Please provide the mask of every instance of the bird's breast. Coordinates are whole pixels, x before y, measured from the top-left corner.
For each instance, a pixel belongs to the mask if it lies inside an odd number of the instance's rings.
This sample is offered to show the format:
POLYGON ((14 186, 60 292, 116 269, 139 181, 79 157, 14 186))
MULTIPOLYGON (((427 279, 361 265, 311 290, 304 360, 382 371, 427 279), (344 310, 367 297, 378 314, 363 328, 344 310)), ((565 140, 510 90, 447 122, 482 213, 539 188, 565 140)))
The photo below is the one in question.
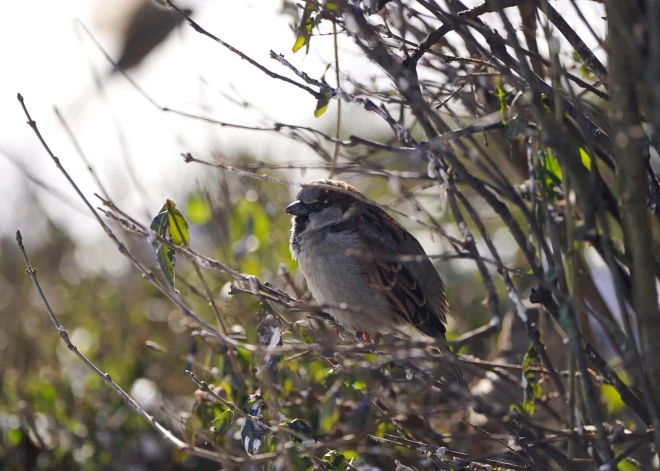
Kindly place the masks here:
POLYGON ((358 246, 358 240, 349 233, 328 233, 302 243, 299 255, 299 264, 307 282, 308 287, 317 302, 341 325, 348 329, 370 333, 391 331, 393 326, 387 326, 395 316, 384 294, 371 287, 367 275, 360 262, 350 255, 350 250, 358 246), (347 309, 340 308, 344 303, 347 309))

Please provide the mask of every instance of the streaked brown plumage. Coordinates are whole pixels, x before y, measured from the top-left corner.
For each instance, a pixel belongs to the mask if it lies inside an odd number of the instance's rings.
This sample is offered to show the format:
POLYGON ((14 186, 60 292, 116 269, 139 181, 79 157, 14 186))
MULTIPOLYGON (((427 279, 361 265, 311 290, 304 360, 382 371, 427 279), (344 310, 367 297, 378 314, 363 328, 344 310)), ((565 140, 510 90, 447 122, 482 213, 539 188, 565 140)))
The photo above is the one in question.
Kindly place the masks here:
MULTIPOLYGON (((412 326, 425 335, 441 340, 441 350, 449 350, 444 342, 446 317, 448 309, 443 282, 417 239, 379 207, 370 202, 354 187, 343 182, 331 180, 316 180, 307 185, 299 192, 297 201, 287 207, 285 211, 294 216, 290 248, 294 258, 298 259, 309 288, 317 302, 343 327, 375 337, 381 334, 405 332, 407 326, 412 326), (349 309, 340 308, 343 302, 349 309)), ((455 376, 463 382, 462 375, 456 369, 455 376)))

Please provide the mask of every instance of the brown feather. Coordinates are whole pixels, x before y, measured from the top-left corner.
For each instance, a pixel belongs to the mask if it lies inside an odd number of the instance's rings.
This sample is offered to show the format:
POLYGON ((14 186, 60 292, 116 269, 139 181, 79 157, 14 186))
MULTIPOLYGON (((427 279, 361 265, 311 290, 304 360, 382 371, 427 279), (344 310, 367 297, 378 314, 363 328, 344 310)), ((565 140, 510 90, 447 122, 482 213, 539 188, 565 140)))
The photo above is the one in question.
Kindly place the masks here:
MULTIPOLYGON (((429 322, 434 314, 426 304, 426 300, 420 286, 415 282, 407 268, 398 263, 386 266, 382 263, 367 262, 365 267, 371 279, 371 286, 378 290, 383 291, 396 313, 406 321, 428 335, 429 322)), ((439 321, 435 327, 442 326, 442 334, 446 331, 439 321)))
MULTIPOLYGON (((295 215, 291 244, 292 253, 297 253, 301 248, 301 234, 305 233, 311 215, 332 211, 334 221, 323 227, 327 234, 327 240, 338 240, 335 234, 340 233, 347 240, 352 240, 352 247, 348 253, 357 260, 357 265, 349 262, 357 271, 354 278, 360 278, 359 272, 366 276, 370 289, 380 292, 383 296, 364 293, 373 300, 377 299, 379 308, 374 312, 374 305, 361 306, 370 313, 365 324, 363 319, 347 319, 343 312, 336 314, 345 324, 370 329, 377 334, 383 328, 390 332, 392 327, 408 324, 425 334, 438 340, 438 349, 442 352, 450 352, 445 341, 447 304, 443 282, 418 240, 377 205, 371 203, 355 188, 345 183, 331 180, 316 180, 305 186, 298 194, 297 201, 291 204, 291 214, 295 215), (416 258, 412 261, 391 260, 401 255, 411 255, 416 258), (374 321, 382 311, 383 326, 374 321)), ((346 297, 345 291, 353 289, 342 279, 333 282, 342 286, 344 291, 333 291, 331 299, 341 299, 346 297)), ((459 382, 466 384, 460 372, 454 365, 448 365, 449 369, 459 382)), ((315 273, 314 261, 307 259, 309 273, 315 273)), ((316 286, 317 292, 323 298, 322 286, 316 286)), ((325 253, 323 257, 332 257, 333 253, 325 253)))

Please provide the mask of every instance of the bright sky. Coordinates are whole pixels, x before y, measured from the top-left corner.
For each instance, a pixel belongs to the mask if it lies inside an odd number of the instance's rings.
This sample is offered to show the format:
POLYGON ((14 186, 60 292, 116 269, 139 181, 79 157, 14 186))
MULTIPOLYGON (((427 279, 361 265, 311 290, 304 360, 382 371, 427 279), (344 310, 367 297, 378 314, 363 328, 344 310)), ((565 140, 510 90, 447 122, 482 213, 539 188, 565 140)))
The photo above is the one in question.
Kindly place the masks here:
MULTIPOLYGON (((207 159, 211 148, 233 157, 246 150, 264 159, 299 161, 309 157, 307 149, 271 134, 225 129, 160 112, 147 102, 121 75, 111 78, 106 87, 109 105, 100 100, 92 85, 90 67, 103 71, 110 67, 92 41, 74 24, 81 19, 110 54, 116 57, 119 45, 112 32, 123 10, 136 0, 30 0, 3 4, 4 21, 0 31, 0 63, 4 64, 0 80, 0 194, 3 223, 0 228, 4 235, 21 227, 27 240, 40 231, 31 215, 21 213, 26 181, 9 157, 80 205, 74 194, 30 130, 15 95, 19 91, 47 141, 88 197, 98 190, 56 118, 52 108, 56 104, 70 124, 89 160, 116 201, 132 214, 145 220, 145 205, 152 216, 168 197, 175 199, 195 183, 213 177, 211 172, 184 163, 179 154, 186 151, 207 159), (116 121, 125 137, 127 153, 147 196, 144 202, 128 177, 127 166, 122 154, 116 121)), ((313 118, 314 99, 303 91, 270 78, 218 44, 183 25, 130 76, 159 104, 229 122, 253 125, 265 123, 260 111, 248 111, 228 101, 222 94, 249 101, 282 123, 311 125, 328 131, 334 124, 334 106, 320 119, 313 118)), ((180 1, 179 5, 195 9, 194 18, 199 24, 275 72, 291 76, 279 63, 269 58, 269 50, 284 54, 293 64, 318 79, 333 58, 332 36, 314 37, 309 55, 291 53, 294 38, 289 19, 277 13, 283 3, 279 0, 246 0, 180 1)), ((36 190, 49 215, 83 241, 90 242, 104 236, 96 224, 87 214, 81 214, 42 190, 36 190)), ((340 68, 358 79, 373 72, 350 41, 340 38, 340 68)), ((357 119, 345 119, 350 133, 375 136, 384 126, 361 109, 343 107, 357 119)), ((599 4, 579 1, 588 15, 598 15, 593 27, 602 35, 604 24, 599 4)), ((560 12, 572 10, 569 0, 552 3, 560 12)), ((576 15, 567 13, 566 18, 575 28, 580 26, 576 15)), ((586 31, 582 38, 592 47, 597 43, 586 31)), ((490 15, 489 24, 498 25, 497 17, 490 15)), ((328 72, 328 81, 334 85, 333 72, 328 72)), ((464 2, 474 6, 482 2, 474 0, 464 2)))

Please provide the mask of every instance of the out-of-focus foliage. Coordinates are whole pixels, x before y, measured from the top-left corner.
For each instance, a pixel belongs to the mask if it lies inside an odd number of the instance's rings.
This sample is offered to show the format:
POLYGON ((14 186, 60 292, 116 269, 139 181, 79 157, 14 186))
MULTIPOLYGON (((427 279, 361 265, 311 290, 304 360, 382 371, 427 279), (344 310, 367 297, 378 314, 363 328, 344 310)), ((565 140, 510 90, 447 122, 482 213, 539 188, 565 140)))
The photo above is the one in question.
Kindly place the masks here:
MULTIPOLYGON (((246 411, 259 387, 256 377, 259 359, 241 349, 234 358, 241 376, 234 373, 225 348, 203 336, 146 281, 129 268, 123 276, 113 276, 96 264, 97 273, 87 273, 90 255, 75 245, 51 223, 42 247, 26 247, 49 300, 75 345, 151 413, 193 442, 222 445, 239 454, 243 436, 254 436, 260 430, 197 388, 183 372, 188 366, 207 382, 215 393, 246 411), (190 357, 191 334, 199 345, 196 354, 190 357)), ((2 301, 0 313, 1 382, 0 411, 2 438, 0 463, 11 470, 27 464, 35 469, 120 469, 135 461, 164 469, 183 469, 195 463, 196 469, 215 469, 204 461, 174 451, 110 389, 80 363, 61 343, 25 270, 13 239, 2 240, 2 301)), ((189 223, 190 245, 247 274, 253 274, 286 288, 286 282, 277 276, 283 263, 301 288, 303 284, 288 250, 290 222, 282 210, 290 200, 290 193, 279 186, 244 180, 232 186, 232 202, 207 206, 208 197, 192 194, 188 203, 180 205, 182 215, 189 223)), ((374 423, 366 393, 377 384, 360 370, 338 371, 325 361, 308 354, 295 359, 280 357, 273 385, 281 401, 279 411, 261 410, 268 420, 281 418, 298 442, 351 433, 396 433, 394 426, 374 423)), ((205 277, 232 332, 239 338, 256 340, 256 326, 266 314, 254 297, 225 295, 230 278, 207 271, 205 277)), ((471 271, 457 272, 447 263, 439 265, 447 280, 452 305, 465 307, 476 315, 459 317, 461 330, 483 323, 481 302, 485 294, 471 271), (474 283, 474 289, 457 291, 453 288, 465 283, 474 283)), ((176 267, 178 290, 209 323, 216 323, 190 262, 179 257, 176 267)), ((129 239, 128 247, 161 276, 152 247, 129 239)), ((308 322, 302 315, 293 332, 284 327, 284 337, 307 338, 310 343, 308 322)), ((374 197, 387 194, 387 186, 375 185, 366 189, 374 197)), ((335 452, 322 459, 338 469, 342 469, 335 452)), ((259 449, 263 452, 273 446, 264 437, 259 449)), ((356 460, 359 455, 346 452, 346 458, 356 460)), ((364 361, 377 361, 376 357, 366 355, 364 361)), ((256 453, 254 437, 248 446, 256 453)))
MULTIPOLYGON (((2 433, 0 468, 17 469, 26 464, 37 469, 123 469, 133 462, 157 465, 162 469, 173 469, 188 463, 200 463, 198 459, 175 453, 104 384, 78 361, 62 344, 47 316, 34 287, 27 276, 13 239, 4 239, 0 253, 2 298, 0 305, 0 426, 2 433)), ((109 274, 54 226, 50 224, 42 247, 27 247, 47 296, 74 344, 103 371, 108 373, 150 412, 165 420, 174 420, 174 430, 187 428, 178 415, 184 410, 199 418, 198 424, 204 424, 207 435, 224 436, 234 418, 220 410, 209 415, 201 404, 194 407, 194 386, 184 374, 194 327, 149 284, 131 270, 119 278, 109 274), (101 273, 86 273, 90 264, 101 273), (160 349, 147 347, 148 340, 160 349)), ((243 271, 266 278, 275 278, 280 262, 294 268, 288 249, 289 220, 281 210, 290 197, 276 188, 241 184, 236 187, 236 204, 231 207, 214 207, 204 195, 192 194, 181 213, 189 222, 195 248, 204 241, 207 254, 224 260, 243 271)), ((218 299, 218 304, 239 333, 258 321, 255 311, 257 305, 251 298, 237 296, 218 299)), ((202 291, 187 260, 177 260, 177 286, 183 295, 204 312, 207 321, 215 322, 207 304, 183 284, 187 281, 202 291)), ((193 364, 202 366, 214 378, 223 371, 223 356, 203 345, 193 364)), ((240 405, 246 404, 248 391, 241 391, 230 377, 217 383, 229 398, 240 405)), ((128 244, 158 274, 155 252, 143 244, 128 244)), ((229 279, 208 274, 206 279, 214 293, 220 293, 229 279)), ((249 354, 236 357, 248 373, 254 365, 249 354)), ((25 208, 39 217, 41 210, 25 208)))

